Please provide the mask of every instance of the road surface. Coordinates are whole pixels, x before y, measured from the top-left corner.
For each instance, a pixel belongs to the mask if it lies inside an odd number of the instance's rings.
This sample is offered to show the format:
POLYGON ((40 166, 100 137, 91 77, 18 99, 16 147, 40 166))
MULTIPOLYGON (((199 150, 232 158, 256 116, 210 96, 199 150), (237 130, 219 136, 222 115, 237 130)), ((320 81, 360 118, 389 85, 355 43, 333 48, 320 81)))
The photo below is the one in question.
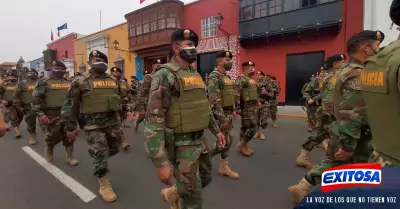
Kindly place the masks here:
MULTIPOLYGON (((0 171, 0 209, 106 209, 110 208, 127 209, 155 209, 168 208, 159 195, 163 186, 156 177, 154 167, 146 156, 143 143, 144 139, 142 131, 136 135, 132 129, 125 129, 125 134, 132 148, 127 152, 123 151, 109 160, 110 178, 119 200, 110 204, 104 203, 98 195, 98 184, 96 179, 92 174, 92 161, 87 152, 87 146, 82 132, 75 144, 75 156, 81 163, 76 167, 68 166, 64 160, 64 151, 61 143, 55 148, 53 165, 47 164, 42 157, 44 152, 43 136, 41 130, 37 128, 39 143, 29 149, 28 144, 28 135, 24 122, 21 126, 23 138, 15 140, 11 131, 0 140, 0 163, 2 167, 0 171)), ((279 127, 275 129, 270 127, 266 132, 267 141, 252 140, 249 145, 256 153, 250 158, 243 157, 235 150, 239 132, 239 120, 235 121, 235 129, 233 134, 236 141, 230 154, 230 167, 241 175, 239 180, 232 180, 218 175, 219 158, 217 155, 213 160, 213 181, 204 191, 204 209, 291 209, 294 205, 286 187, 299 181, 307 170, 296 166, 294 162, 300 151, 301 145, 308 134, 306 130, 306 123, 304 119, 294 118, 280 118, 278 122, 279 127)), ((311 161, 316 163, 323 159, 324 154, 322 149, 316 149, 311 155, 311 161)), ((215 139, 208 130, 205 134, 210 141, 215 139)))

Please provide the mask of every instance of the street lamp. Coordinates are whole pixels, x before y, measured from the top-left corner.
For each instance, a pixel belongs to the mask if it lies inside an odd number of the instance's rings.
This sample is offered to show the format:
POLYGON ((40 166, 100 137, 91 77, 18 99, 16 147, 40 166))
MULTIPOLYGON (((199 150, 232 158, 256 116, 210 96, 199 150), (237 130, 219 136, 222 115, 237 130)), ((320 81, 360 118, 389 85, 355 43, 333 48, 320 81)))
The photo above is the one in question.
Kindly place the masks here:
POLYGON ((215 18, 217 26, 220 28, 222 26, 224 18, 222 14, 220 12, 215 18))
POLYGON ((116 40, 115 39, 113 43, 114 49, 119 49, 119 42, 116 40))

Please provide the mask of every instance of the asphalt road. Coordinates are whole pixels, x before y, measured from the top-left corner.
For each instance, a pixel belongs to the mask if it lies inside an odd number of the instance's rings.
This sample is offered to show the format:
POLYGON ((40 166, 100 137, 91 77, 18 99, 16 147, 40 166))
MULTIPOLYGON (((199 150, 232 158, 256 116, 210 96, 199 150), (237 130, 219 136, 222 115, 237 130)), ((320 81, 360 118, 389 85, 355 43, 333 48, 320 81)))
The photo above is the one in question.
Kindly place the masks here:
MULTIPOLYGON (((99 196, 86 203, 60 181, 51 174, 21 148, 28 145, 28 135, 24 122, 21 127, 23 138, 15 140, 11 131, 0 140, 0 209, 107 209, 111 208, 126 209, 162 209, 167 208, 159 195, 163 186, 156 177, 154 168, 145 153, 143 142, 143 133, 134 134, 133 129, 125 129, 125 134, 132 148, 127 152, 123 151, 109 160, 110 174, 111 181, 118 197, 117 201, 110 204, 104 203, 99 196)), ((295 160, 299 153, 301 145, 308 134, 306 130, 306 123, 304 119, 292 118, 280 118, 278 122, 279 128, 268 128, 266 132, 267 141, 253 140, 249 145, 256 153, 250 158, 244 157, 237 153, 234 145, 230 155, 230 167, 241 175, 239 180, 232 180, 218 175, 219 157, 213 158, 213 181, 204 191, 204 209, 288 209, 293 208, 294 204, 286 188, 299 181, 306 172, 305 168, 296 167, 295 160)), ((81 134, 75 144, 75 156, 81 163, 76 167, 69 167, 64 160, 64 151, 61 143, 56 147, 53 165, 78 182, 93 193, 98 195, 98 184, 96 179, 92 174, 92 161, 87 152, 87 145, 81 134)), ((31 148, 43 157, 44 148, 43 137, 41 129, 37 128, 39 143, 31 148)), ((318 163, 324 156, 322 149, 316 149, 311 155, 311 162, 318 163)), ((239 133, 239 121, 235 121, 235 128, 234 135, 236 140, 239 133)), ((213 140, 213 136, 207 130, 206 135, 208 139, 213 140)))

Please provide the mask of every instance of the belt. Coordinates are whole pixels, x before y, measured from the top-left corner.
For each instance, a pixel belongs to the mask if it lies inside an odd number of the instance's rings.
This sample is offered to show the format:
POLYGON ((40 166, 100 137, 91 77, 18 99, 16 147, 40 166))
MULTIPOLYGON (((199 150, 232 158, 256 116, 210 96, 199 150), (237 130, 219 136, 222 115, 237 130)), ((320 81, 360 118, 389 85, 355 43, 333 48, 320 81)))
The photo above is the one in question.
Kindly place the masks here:
POLYGON ((193 140, 195 140, 201 138, 204 134, 204 130, 199 130, 201 131, 197 131, 188 133, 176 133, 175 135, 179 136, 182 135, 191 135, 190 139, 191 138, 193 140))

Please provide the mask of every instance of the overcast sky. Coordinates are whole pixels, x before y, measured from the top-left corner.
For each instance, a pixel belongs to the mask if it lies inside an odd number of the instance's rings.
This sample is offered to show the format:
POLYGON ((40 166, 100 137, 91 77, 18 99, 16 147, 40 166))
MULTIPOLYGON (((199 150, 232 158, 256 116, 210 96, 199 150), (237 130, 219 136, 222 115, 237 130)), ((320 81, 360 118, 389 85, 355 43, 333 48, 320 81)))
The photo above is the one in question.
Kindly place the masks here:
MULTIPOLYGON (((0 0, 0 63, 6 61, 17 62, 21 55, 25 61, 36 59, 42 56, 42 51, 46 49, 46 46, 50 41, 51 30, 53 30, 54 38, 57 39, 57 27, 67 22, 69 33, 74 32, 86 35, 96 32, 100 29, 100 10, 102 14, 102 29, 125 22, 124 15, 130 12, 153 3, 157 2, 157 0, 145 0, 144 4, 139 4, 139 0, 116 0, 112 1, 108 0, 0 0)), ((195 0, 180 0, 186 3, 195 0)), ((68 33, 65 31, 61 31, 61 36, 68 33)))

